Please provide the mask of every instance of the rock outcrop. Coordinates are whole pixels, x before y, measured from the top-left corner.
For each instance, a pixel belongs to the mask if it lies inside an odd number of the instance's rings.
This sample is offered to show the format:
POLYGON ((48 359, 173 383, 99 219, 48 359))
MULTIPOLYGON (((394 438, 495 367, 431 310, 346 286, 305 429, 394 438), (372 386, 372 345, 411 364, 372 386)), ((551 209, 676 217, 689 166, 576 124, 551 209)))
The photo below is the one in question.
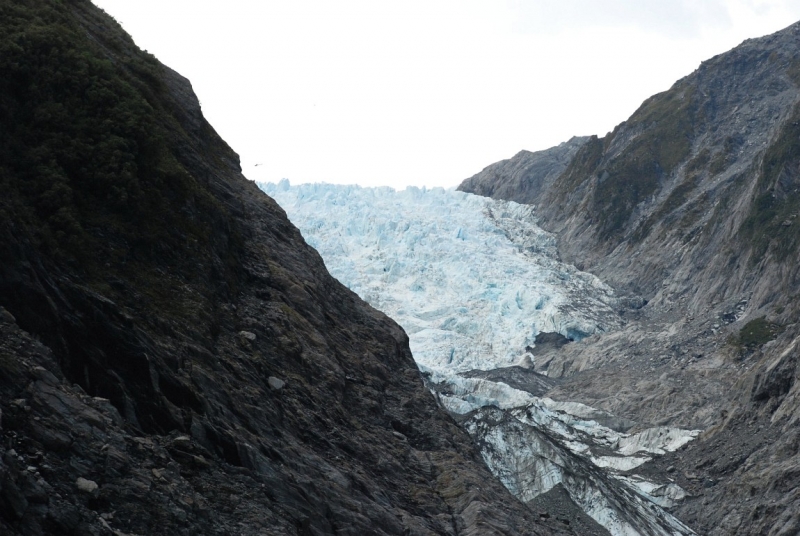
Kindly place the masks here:
POLYGON ((403 330, 329 276, 319 256, 288 221, 281 209, 241 175, 237 156, 207 124, 189 82, 138 49, 117 24, 87 0, 0 2, 0 257, 0 531, 4 534, 481 534, 560 534, 569 526, 533 514, 492 477, 469 438, 425 391, 403 330))
POLYGON ((800 276, 798 218, 800 208, 800 22, 770 36, 748 40, 730 52, 712 58, 667 91, 649 98, 631 117, 603 138, 592 137, 582 145, 557 179, 544 174, 523 192, 513 172, 494 175, 495 186, 485 186, 486 171, 462 183, 461 190, 492 194, 536 205, 542 227, 559 235, 559 251, 563 258, 595 274, 630 296, 630 306, 620 306, 620 315, 628 325, 617 331, 564 346, 548 362, 548 375, 562 378, 548 396, 577 399, 639 422, 705 428, 702 439, 653 464, 653 471, 693 492, 674 513, 701 534, 792 534, 798 531, 797 485, 783 478, 800 467, 794 429, 800 410, 796 377, 800 276))
POLYGON ((532 152, 523 150, 510 159, 498 162, 487 167, 479 173, 466 180, 459 186, 460 190, 483 196, 529 204, 537 204, 540 198, 564 172, 577 153, 590 139, 589 137, 574 137, 568 141, 547 150, 532 152))

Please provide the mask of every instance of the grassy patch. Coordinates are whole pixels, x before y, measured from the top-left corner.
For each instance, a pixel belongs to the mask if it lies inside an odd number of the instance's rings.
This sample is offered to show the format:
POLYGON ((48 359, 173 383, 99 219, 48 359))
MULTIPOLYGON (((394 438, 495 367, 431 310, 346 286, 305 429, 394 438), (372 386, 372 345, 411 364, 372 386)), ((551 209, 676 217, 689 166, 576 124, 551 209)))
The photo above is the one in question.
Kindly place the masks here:
POLYGON ((733 137, 729 136, 724 140, 722 149, 714 154, 709 163, 708 169, 711 176, 715 176, 726 170, 735 159, 735 155, 741 145, 742 141, 733 137))
POLYGON ((735 341, 737 345, 744 349, 753 350, 774 339, 780 334, 783 328, 780 325, 767 321, 765 317, 760 317, 750 321, 741 328, 735 341))
MULTIPOLYGON (((695 122, 702 122, 692 88, 674 87, 668 91, 654 96, 644 102, 628 121, 620 125, 603 139, 593 137, 579 152, 556 182, 556 199, 563 201, 585 181, 595 175, 598 180, 590 208, 591 215, 598 223, 600 239, 609 240, 620 235, 636 207, 649 198, 662 186, 664 179, 674 173, 690 154, 695 122), (622 133, 634 136, 623 152, 613 158, 608 159, 608 148, 622 133)), ((706 151, 697 155, 690 165, 698 169, 707 165, 711 157, 706 151)), ((670 202, 677 203, 686 193, 681 189, 670 202)))
POLYGON ((607 163, 604 169, 598 173, 600 178, 593 202, 593 207, 600 220, 602 238, 608 239, 621 233, 636 206, 650 197, 659 189, 664 178, 673 173, 688 156, 691 148, 696 110, 692 97, 692 91, 674 88, 646 101, 627 123, 627 129, 641 129, 641 133, 635 138, 621 155, 607 163))
POLYGON ((725 170, 728 166, 728 158, 724 151, 719 151, 721 152, 716 153, 710 163, 709 168, 709 173, 714 176, 720 173, 725 170))
POLYGON ((641 241, 647 236, 654 225, 660 221, 665 221, 668 216, 687 202, 690 193, 696 188, 697 184, 696 174, 685 179, 682 183, 675 187, 668 197, 658 208, 636 231, 632 237, 634 241, 641 241))

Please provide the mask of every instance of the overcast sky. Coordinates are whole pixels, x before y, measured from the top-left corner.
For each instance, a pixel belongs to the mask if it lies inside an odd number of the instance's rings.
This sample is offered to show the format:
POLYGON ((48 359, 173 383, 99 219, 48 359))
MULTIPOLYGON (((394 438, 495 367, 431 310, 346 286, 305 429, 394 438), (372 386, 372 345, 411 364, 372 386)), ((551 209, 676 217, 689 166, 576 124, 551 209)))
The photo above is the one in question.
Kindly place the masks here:
POLYGON ((453 186, 492 163, 523 150, 542 150, 577 135, 604 134, 629 116, 650 95, 667 89, 678 79, 692 72, 701 61, 734 47, 745 39, 775 32, 800 19, 800 3, 796 0, 263 0, 94 0, 132 35, 136 43, 191 80, 208 120, 240 155, 245 175, 254 180, 351 183, 403 187, 407 185, 453 186))

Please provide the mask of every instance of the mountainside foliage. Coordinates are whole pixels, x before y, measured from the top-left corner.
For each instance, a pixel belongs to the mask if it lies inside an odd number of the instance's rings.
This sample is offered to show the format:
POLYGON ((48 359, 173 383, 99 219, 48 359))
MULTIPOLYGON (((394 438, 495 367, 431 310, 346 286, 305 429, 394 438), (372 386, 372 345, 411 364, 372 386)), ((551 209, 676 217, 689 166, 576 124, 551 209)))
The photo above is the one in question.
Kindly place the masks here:
POLYGON ((798 252, 800 237, 797 227, 800 223, 797 219, 800 214, 800 105, 796 105, 791 117, 782 128, 777 138, 765 152, 762 163, 756 188, 756 195, 747 218, 742 224, 740 232, 745 239, 751 243, 754 250, 752 260, 758 263, 770 250, 778 260, 783 261, 798 252))
POLYGON ((45 256, 84 274, 85 282, 108 294, 115 294, 104 274, 110 264, 124 277, 141 283, 142 290, 160 304, 181 314, 178 297, 172 294, 169 272, 196 273, 196 256, 209 246, 210 228, 224 224, 217 215, 225 212, 178 160, 176 147, 185 136, 165 105, 164 68, 151 55, 137 51, 129 37, 117 27, 96 36, 83 31, 74 23, 83 0, 61 1, 29 0, 0 3, 0 185, 5 195, 0 200, 0 218, 13 224, 18 234, 27 235, 45 256))
MULTIPOLYGON (((652 195, 662 186, 664 179, 673 173, 689 154, 693 136, 693 123, 700 120, 690 90, 678 87, 667 92, 653 96, 642 104, 625 126, 637 133, 621 155, 606 157, 595 171, 599 178, 593 201, 593 208, 600 216, 600 232, 602 237, 607 238, 621 233, 637 205, 652 195)), ((605 141, 606 147, 610 146, 619 132, 619 126, 605 141)))

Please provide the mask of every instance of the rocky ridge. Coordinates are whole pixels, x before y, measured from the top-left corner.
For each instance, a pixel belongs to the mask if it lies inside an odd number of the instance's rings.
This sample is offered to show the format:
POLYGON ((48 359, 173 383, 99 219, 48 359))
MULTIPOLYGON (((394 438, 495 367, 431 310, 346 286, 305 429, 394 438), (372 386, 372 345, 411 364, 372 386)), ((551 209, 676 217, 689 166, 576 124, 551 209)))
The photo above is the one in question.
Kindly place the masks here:
MULTIPOLYGON (((675 481, 692 493, 672 512, 701 534, 792 534, 800 530, 796 498, 798 488, 783 477, 800 466, 793 427, 800 412, 797 402, 797 294, 800 288, 796 218, 800 210, 797 183, 800 178, 800 146, 798 128, 800 23, 775 34, 746 42, 729 52, 709 60, 665 92, 650 98, 627 120, 603 138, 590 137, 555 180, 544 175, 529 196, 516 189, 517 179, 487 170, 464 182, 460 188, 535 203, 542 227, 558 234, 561 257, 596 275, 632 298, 631 306, 618 310, 625 327, 564 346, 536 367, 560 381, 547 395, 586 403, 642 423, 704 428, 700 440, 651 464, 653 476, 675 481)), ((528 153, 516 165, 524 168, 528 153)))
POLYGON ((565 170, 580 149, 589 141, 590 137, 574 137, 568 141, 547 150, 532 152, 523 150, 510 159, 501 161, 486 167, 482 172, 466 180, 459 186, 460 190, 497 199, 509 200, 527 204, 536 204, 540 197, 565 170))
POLYGON ((441 409, 423 385, 403 330, 333 279, 278 206, 241 175, 237 156, 207 124, 189 82, 138 49, 118 25, 86 0, 0 2, 0 182, 5 193, 0 202, 0 529, 5 534, 354 534, 569 534, 569 525, 533 514, 492 477, 466 433, 441 409))

